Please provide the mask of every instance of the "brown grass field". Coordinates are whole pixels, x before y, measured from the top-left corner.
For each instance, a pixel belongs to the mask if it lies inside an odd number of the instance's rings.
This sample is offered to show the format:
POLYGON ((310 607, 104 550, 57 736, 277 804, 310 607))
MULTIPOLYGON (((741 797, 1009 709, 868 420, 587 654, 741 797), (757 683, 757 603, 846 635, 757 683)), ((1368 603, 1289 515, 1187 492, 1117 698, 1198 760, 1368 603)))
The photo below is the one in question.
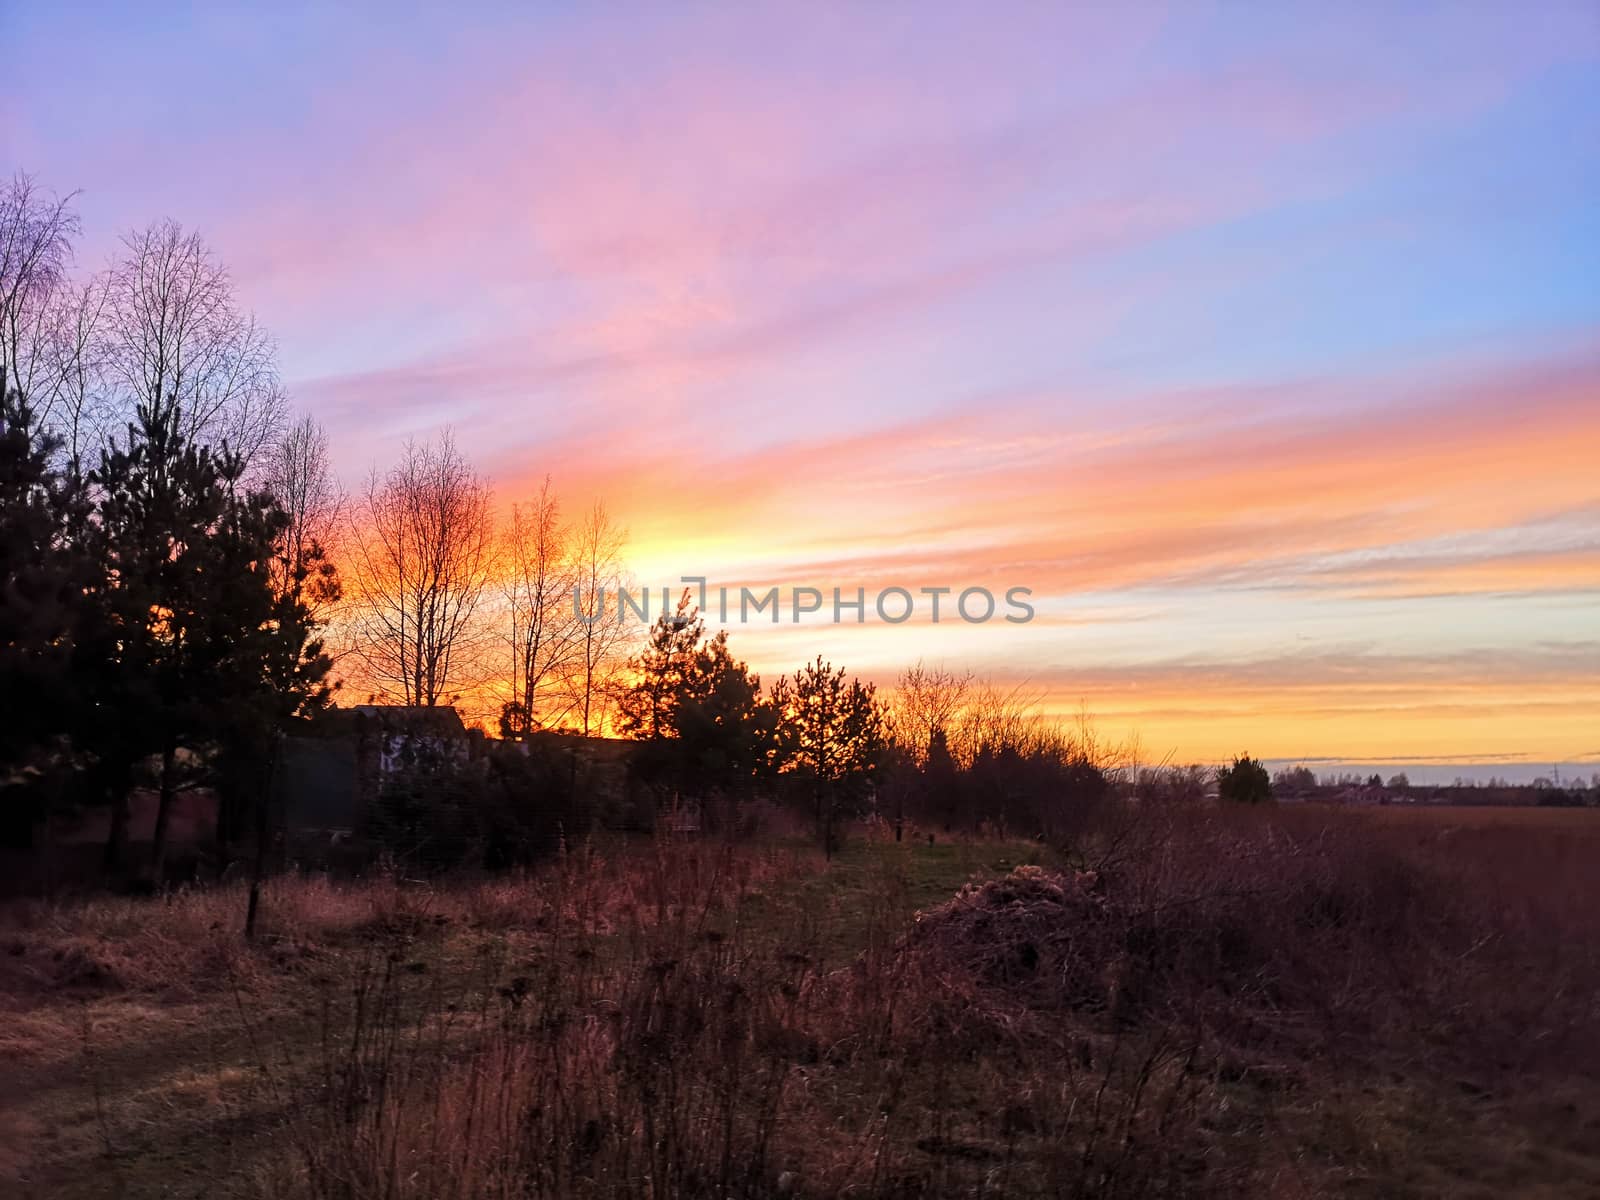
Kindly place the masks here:
POLYGON ((283 877, 267 889, 263 937, 242 941, 243 891, 225 886, 158 897, 15 903, 0 911, 0 1194, 29 1197, 934 1196, 1600 1196, 1600 812, 1556 809, 1284 809, 1106 814, 1070 846, 915 837, 900 845, 861 829, 831 863, 800 841, 597 844, 524 876, 428 883, 283 877))
POLYGON ((1413 824, 1419 828, 1442 830, 1457 828, 1497 828, 1571 831, 1581 836, 1593 836, 1600 816, 1594 809, 1582 807, 1492 806, 1389 805, 1351 810, 1355 816, 1398 825, 1413 824))

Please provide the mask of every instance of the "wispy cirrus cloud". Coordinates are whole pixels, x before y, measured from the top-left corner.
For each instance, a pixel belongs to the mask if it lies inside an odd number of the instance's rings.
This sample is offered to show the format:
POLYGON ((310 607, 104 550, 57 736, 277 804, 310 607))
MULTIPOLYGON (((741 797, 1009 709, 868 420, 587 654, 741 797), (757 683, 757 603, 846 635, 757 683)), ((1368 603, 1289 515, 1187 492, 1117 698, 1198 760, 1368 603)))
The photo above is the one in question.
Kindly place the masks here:
POLYGON ((1041 588, 1062 591, 1135 587, 1289 586, 1348 589, 1423 582, 1434 572, 1494 585, 1493 568, 1504 566, 1514 587, 1536 582, 1543 565, 1566 587, 1592 569, 1600 504, 1591 467, 1600 438, 1600 365, 1581 355, 1539 361, 1485 378, 1368 379, 1351 386, 1357 406, 1332 402, 1312 416, 1249 393, 1232 405, 1209 397, 1196 421, 1127 419, 1068 405, 1053 428, 1038 404, 902 422, 869 431, 729 453, 713 443, 631 451, 584 438, 552 444, 548 461, 577 465, 567 476, 579 492, 637 497, 636 535, 651 539, 709 527, 762 544, 768 564, 810 579, 849 571, 899 577, 992 577, 998 569, 1026 569, 1041 588), (840 553, 832 520, 857 511, 848 553, 840 553), (1071 427, 1081 416, 1097 426, 1071 427))

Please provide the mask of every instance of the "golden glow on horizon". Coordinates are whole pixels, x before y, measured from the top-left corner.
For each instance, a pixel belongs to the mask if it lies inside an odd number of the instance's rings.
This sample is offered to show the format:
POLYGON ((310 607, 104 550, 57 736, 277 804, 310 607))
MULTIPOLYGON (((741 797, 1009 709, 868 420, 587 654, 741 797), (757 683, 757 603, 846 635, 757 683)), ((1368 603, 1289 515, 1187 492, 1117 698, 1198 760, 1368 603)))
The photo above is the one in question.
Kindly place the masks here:
POLYGON ((627 556, 637 585, 677 587, 681 575, 703 575, 728 589, 780 587, 785 607, 795 586, 874 590, 887 586, 1032 586, 1040 615, 1027 627, 974 628, 915 620, 906 626, 802 624, 731 626, 735 651, 768 677, 821 653, 888 688, 900 668, 921 657, 1036 686, 1048 711, 1066 716, 1085 704, 1114 736, 1134 734, 1155 755, 1211 761, 1243 749, 1272 757, 1453 756, 1465 760, 1513 748, 1538 760, 1569 760, 1600 751, 1600 666, 1570 612, 1600 591, 1595 462, 1600 454, 1600 366, 1586 359, 1449 389, 1427 403, 1362 413, 1313 429, 1253 412, 1239 425, 1172 427, 1099 438, 1016 436, 1028 414, 997 412, 985 423, 943 420, 744 454, 703 452, 693 471, 676 458, 616 460, 589 446, 570 454, 579 495, 604 494, 631 535, 627 556), (1474 657, 1512 622, 1539 610, 1503 606, 1507 597, 1564 604, 1550 652, 1474 657), (1328 629, 1306 648, 1251 636, 1230 610, 1268 604, 1262 627, 1328 629), (1493 605, 1464 624, 1452 643, 1435 641, 1457 605, 1493 605), (1383 606, 1389 644, 1372 650, 1361 614, 1383 606), (1530 549, 1515 530, 1554 523, 1561 536, 1530 549))

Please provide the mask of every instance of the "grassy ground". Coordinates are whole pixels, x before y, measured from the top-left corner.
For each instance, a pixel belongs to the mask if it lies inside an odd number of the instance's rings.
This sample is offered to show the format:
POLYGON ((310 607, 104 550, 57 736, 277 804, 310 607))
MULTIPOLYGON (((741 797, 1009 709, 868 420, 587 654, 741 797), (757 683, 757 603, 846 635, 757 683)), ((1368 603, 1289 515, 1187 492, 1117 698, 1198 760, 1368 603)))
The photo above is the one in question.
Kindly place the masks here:
POLYGON ((838 857, 818 871, 796 879, 785 889, 753 897, 743 911, 744 919, 758 925, 780 925, 775 912, 780 905, 812 912, 823 960, 828 967, 839 967, 874 944, 900 936, 915 913, 942 904, 967 881, 1003 875, 1018 865, 1046 861, 1049 853, 1036 843, 1020 840, 946 839, 929 842, 920 838, 910 843, 875 842, 859 839, 848 844, 838 857))
MULTIPOLYGON (((774 1095, 803 1127, 771 1135, 771 1155, 805 1162, 814 1141, 831 1169, 883 1195, 1047 1192, 1046 1142, 1060 1133, 1046 1099, 1078 1053, 1119 1090, 1121 1033, 1090 1022, 1079 1043, 940 975, 906 976, 897 952, 917 912, 935 909, 971 879, 992 879, 1049 855, 1033 842, 914 840, 903 845, 857 838, 831 863, 805 846, 643 848, 584 856, 531 877, 437 887, 281 880, 267 897, 266 935, 251 947, 238 939, 244 896, 230 888, 159 901, 105 900, 60 907, 18 906, 0 914, 0 1056, 0 1194, 24 1196, 257 1196, 299 1189, 302 1154, 328 1131, 316 1120, 358 1056, 349 1032, 363 1022, 416 1042, 424 1092, 529 1074, 525 1063, 459 1072, 457 1065, 502 1053, 513 1012, 524 1043, 539 1027, 518 988, 572 994, 561 1013, 666 1001, 629 986, 672 952, 674 964, 778 991, 793 958, 809 1009, 790 1023, 813 1040, 781 1071, 774 1095)), ((1304 1041, 1297 1012, 1252 1010, 1252 1041, 1208 1049, 1172 1138, 1194 1140, 1203 1172, 1262 1196, 1600 1196, 1600 1092, 1576 1062, 1569 1072, 1533 1054, 1554 1029, 1527 1025, 1529 1044, 1460 1056, 1442 1028, 1422 1027, 1381 1051, 1345 1031, 1304 1041)), ((1547 820, 1421 817, 1408 811, 1353 818, 1399 832, 1410 854, 1494 856, 1504 877, 1479 872, 1489 886, 1545 875, 1557 902, 1600 841, 1565 811, 1554 843, 1547 820)), ((1541 897, 1507 893, 1506 903, 1535 927, 1553 920, 1541 897)), ((735 1083, 662 1076, 708 1105, 735 1083)), ((1141 1194, 1126 1173, 1094 1194, 1141 1194)), ((1154 842, 1139 849, 1141 863, 1160 863, 1172 848, 1154 842)), ((831 1194, 821 1171, 792 1194, 831 1194)), ((1151 1086, 1173 1075, 1158 1063, 1151 1086)), ((740 1067, 752 1079, 771 1063, 740 1067)))
MULTIPOLYGON (((393 929, 395 894, 363 895, 360 886, 295 897, 289 919, 273 919, 293 884, 283 884, 267 898, 266 936, 258 948, 233 947, 196 974, 194 931, 233 940, 243 914, 243 892, 232 888, 190 899, 175 944, 119 949, 114 943, 129 921, 158 923, 174 914, 155 901, 108 900, 86 921, 77 912, 13 914, 5 934, 10 965, 0 1046, 11 1063, 0 1080, 0 1191, 8 1195, 78 1197, 206 1197, 252 1191, 252 1171, 281 1148, 275 1141, 296 1078, 307 1077, 320 1053, 329 1003, 337 1004, 357 981, 379 972, 395 945, 404 946, 405 962, 448 982, 416 987, 415 1003, 447 1005, 500 984, 505 965, 541 938, 502 919, 474 920, 459 902, 417 889, 409 901, 424 919, 415 928, 393 929)), ((716 918, 762 924, 779 908, 813 912, 830 962, 842 963, 876 938, 900 928, 916 908, 940 903, 972 875, 1003 872, 1038 851, 1027 843, 953 842, 898 848, 857 840, 830 865, 802 846, 782 848, 787 860, 772 883, 745 895, 735 911, 716 918)), ((627 864, 608 859, 607 872, 627 872, 627 864)), ((595 938, 598 953, 618 934, 595 938)))

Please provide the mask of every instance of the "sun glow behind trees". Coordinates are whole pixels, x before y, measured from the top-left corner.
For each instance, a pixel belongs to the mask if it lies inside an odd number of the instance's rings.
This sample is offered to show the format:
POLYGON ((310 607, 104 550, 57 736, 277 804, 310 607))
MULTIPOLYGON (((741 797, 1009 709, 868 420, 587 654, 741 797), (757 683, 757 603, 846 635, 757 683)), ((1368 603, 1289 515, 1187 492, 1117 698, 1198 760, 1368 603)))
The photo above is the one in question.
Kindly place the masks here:
MULTIPOLYGON (((26 371, 72 461, 85 462, 157 379, 187 396, 193 433, 252 445, 271 427, 248 469, 287 498, 314 450, 318 492, 287 504, 324 552, 314 593, 331 561, 344 570, 343 590, 312 597, 329 628, 346 700, 454 697, 483 726, 523 734, 538 726, 610 729, 608 699, 644 626, 576 620, 560 594, 579 584, 579 605, 676 582, 690 571, 724 587, 844 589, 959 583, 1033 586, 1039 617, 1024 630, 971 629, 961 624, 802 623, 734 630, 753 668, 771 679, 820 652, 886 687, 906 662, 935 657, 1011 686, 1036 686, 1043 709, 1066 718, 1086 700, 1109 728, 1188 758, 1219 760, 1243 744, 1275 756, 1527 754, 1549 760, 1581 756, 1594 702, 1593 646, 1580 641, 1571 613, 1593 578, 1582 499, 1592 493, 1592 364, 1569 355, 1525 368, 1454 372, 1444 383, 1377 374, 1368 379, 1379 412, 1361 423, 1306 415, 1277 396, 1182 427, 1137 404, 1116 413, 1116 427, 1061 434, 1014 407, 894 423, 866 432, 814 423, 806 442, 751 448, 747 429, 691 446, 641 438, 642 420, 616 422, 603 439, 574 440, 558 420, 537 451, 495 455, 458 429, 454 447, 467 471, 488 487, 491 522, 468 587, 428 585, 444 640, 412 614, 389 630, 394 644, 440 643, 424 655, 446 669, 375 669, 372 578, 357 577, 373 506, 341 498, 315 413, 280 437, 288 412, 269 338, 234 296, 228 273, 198 237, 164 221, 119 241, 103 272, 70 260, 78 225, 71 207, 24 180, 10 191, 15 261, 36 260, 27 289, 13 267, 5 302, 8 372, 26 371), (1450 531, 1463 523, 1491 530, 1510 505, 1541 514, 1536 553, 1507 533, 1480 557, 1450 531), (1551 615, 1551 638, 1529 643, 1511 620, 1534 600, 1551 615), (1392 642, 1429 614, 1403 654, 1392 642)), ((366 466, 386 475, 404 455, 395 437, 366 466)), ((441 427, 409 418, 417 448, 437 445, 441 427)))

